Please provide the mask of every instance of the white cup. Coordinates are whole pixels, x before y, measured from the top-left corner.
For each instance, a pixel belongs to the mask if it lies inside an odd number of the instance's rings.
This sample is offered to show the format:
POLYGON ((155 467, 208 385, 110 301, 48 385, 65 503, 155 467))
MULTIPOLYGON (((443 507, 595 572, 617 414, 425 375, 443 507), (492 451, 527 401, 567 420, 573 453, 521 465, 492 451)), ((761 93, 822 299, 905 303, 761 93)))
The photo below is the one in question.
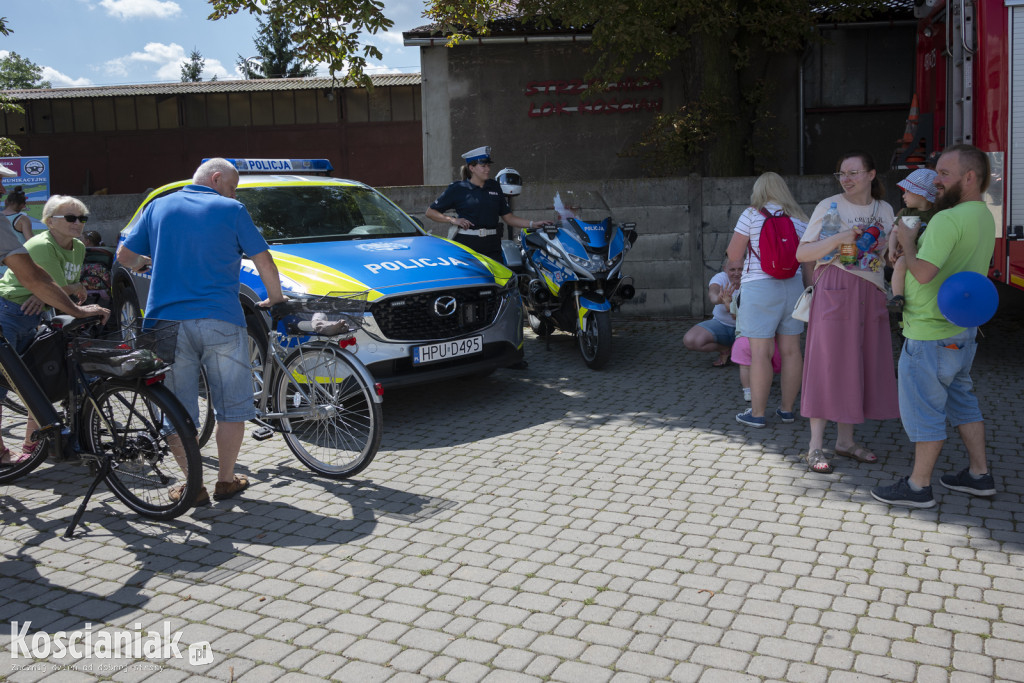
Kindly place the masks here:
POLYGON ((920 222, 920 216, 902 216, 901 219, 906 226, 911 229, 915 230, 919 228, 920 222))

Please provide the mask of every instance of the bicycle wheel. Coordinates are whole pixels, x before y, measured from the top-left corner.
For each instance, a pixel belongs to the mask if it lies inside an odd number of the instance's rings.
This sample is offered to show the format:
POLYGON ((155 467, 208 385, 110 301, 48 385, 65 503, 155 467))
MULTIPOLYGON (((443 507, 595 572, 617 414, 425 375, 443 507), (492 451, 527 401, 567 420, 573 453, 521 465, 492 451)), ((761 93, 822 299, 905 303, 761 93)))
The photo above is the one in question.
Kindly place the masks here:
MULTIPOLYGON (((2 421, 2 429, 7 436, 8 447, 12 448, 11 457, 19 457, 22 449, 22 440, 25 434, 27 410, 18 395, 13 391, 9 391, 3 402, 2 421), (11 409, 17 405, 21 410, 11 409)), ((37 468, 47 459, 52 447, 50 437, 46 436, 30 457, 20 462, 0 463, 0 484, 10 483, 28 474, 37 468)))
POLYGON ((202 486, 201 462, 194 424, 171 392, 162 385, 101 379, 93 388, 99 413, 89 401, 83 410, 81 423, 86 447, 91 453, 111 458, 111 469, 105 481, 116 497, 138 514, 155 519, 173 519, 188 510, 202 486), (184 450, 187 474, 183 474, 171 451, 162 429, 164 421, 179 436, 184 450), (170 498, 170 489, 185 485, 185 490, 176 502, 170 498))
POLYGON ((380 404, 373 401, 372 389, 355 369, 354 360, 347 354, 329 347, 316 348, 300 347, 285 359, 286 372, 278 375, 274 393, 276 410, 285 414, 280 423, 286 444, 301 462, 315 472, 326 477, 340 479, 354 476, 369 465, 378 450, 382 434, 382 413, 380 404))

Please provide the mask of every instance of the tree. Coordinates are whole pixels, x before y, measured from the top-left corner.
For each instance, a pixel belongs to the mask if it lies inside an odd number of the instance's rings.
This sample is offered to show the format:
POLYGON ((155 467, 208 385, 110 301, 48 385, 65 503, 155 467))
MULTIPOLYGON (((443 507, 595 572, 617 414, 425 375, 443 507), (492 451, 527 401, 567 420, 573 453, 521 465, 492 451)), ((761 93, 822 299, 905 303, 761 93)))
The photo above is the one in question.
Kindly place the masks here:
POLYGON ((259 20, 259 31, 254 40, 257 57, 247 58, 239 55, 236 63, 243 75, 248 79, 279 78, 304 78, 314 76, 317 68, 313 65, 305 64, 293 42, 292 35, 296 29, 287 18, 279 14, 272 14, 265 21, 259 20))
POLYGON ((797 54, 816 37, 815 26, 824 21, 853 21, 884 7, 884 0, 821 0, 813 5, 807 0, 639 0, 515 0, 428 0, 427 16, 440 26, 452 46, 471 35, 486 35, 492 20, 514 16, 523 24, 539 29, 573 27, 591 32, 594 65, 588 75, 597 91, 631 73, 652 78, 674 69, 681 71, 684 106, 677 111, 661 114, 633 152, 650 157, 653 167, 667 174, 693 171, 712 176, 743 175, 754 172, 773 136, 770 104, 775 85, 768 77, 772 57, 797 54))
MULTIPOLYGON (((10 138, 4 137, 0 137, 0 157, 11 157, 20 155, 20 147, 13 142, 10 138)), ((24 109, 4 95, 0 93, 0 115, 11 113, 24 113, 24 109)))
POLYGON ((384 4, 378 0, 274 0, 268 7, 253 0, 209 0, 214 10, 208 17, 215 20, 232 15, 244 9, 253 14, 281 18, 289 22, 297 61, 308 64, 324 63, 332 76, 344 74, 357 84, 370 86, 370 78, 364 73, 368 59, 382 59, 381 51, 372 45, 361 45, 360 34, 373 34, 391 28, 394 23, 383 15, 384 4))
POLYGON ((197 48, 194 48, 190 55, 189 59, 181 65, 181 82, 198 82, 202 81, 202 74, 205 63, 205 59, 202 57, 197 48))
POLYGON ((51 82, 42 80, 42 68, 15 52, 10 52, 7 57, 0 59, 0 89, 28 89, 51 88, 51 82))

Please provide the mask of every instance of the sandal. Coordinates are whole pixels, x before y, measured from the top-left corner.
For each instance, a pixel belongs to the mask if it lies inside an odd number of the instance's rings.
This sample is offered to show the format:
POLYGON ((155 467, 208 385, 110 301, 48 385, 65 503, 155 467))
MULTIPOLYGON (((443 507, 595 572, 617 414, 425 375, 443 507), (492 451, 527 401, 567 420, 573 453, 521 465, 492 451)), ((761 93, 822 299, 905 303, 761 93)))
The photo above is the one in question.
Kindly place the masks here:
POLYGON ((29 450, 25 450, 15 457, 8 448, 4 447, 0 453, 0 464, 5 465, 14 465, 22 463, 31 457, 38 446, 38 442, 34 442, 34 447, 29 450))
POLYGON ((817 473, 827 474, 832 473, 834 469, 821 449, 815 449, 803 457, 807 460, 808 470, 817 473))
POLYGON ((851 458, 860 463, 873 464, 879 462, 876 455, 860 446, 855 444, 851 450, 844 450, 837 448, 833 449, 836 455, 851 458))
POLYGON ((730 360, 727 356, 726 358, 720 358, 712 362, 712 367, 717 368, 725 368, 730 364, 730 360))
POLYGON ((228 499, 249 487, 249 481, 245 476, 235 475, 231 482, 217 482, 213 496, 214 500, 221 500, 228 499))
MULTIPOLYGON (((196 507, 210 503, 210 496, 205 486, 203 486, 192 505, 196 507)), ((168 496, 172 502, 176 502, 180 500, 184 492, 185 486, 184 484, 173 487, 169 490, 168 496)))

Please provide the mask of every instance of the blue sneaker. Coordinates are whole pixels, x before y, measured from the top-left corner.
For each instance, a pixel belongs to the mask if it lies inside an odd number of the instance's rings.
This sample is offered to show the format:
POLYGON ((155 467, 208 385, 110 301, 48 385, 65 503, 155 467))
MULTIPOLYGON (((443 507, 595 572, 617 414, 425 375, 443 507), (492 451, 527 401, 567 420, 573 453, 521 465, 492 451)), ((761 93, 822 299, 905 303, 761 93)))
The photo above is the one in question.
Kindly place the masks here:
POLYGON ((751 410, 749 409, 742 413, 736 415, 736 420, 740 423, 753 428, 763 428, 767 425, 764 417, 757 417, 753 416, 751 410))
POLYGON ((951 490, 970 494, 976 496, 988 497, 996 494, 994 479, 990 472, 976 478, 970 474, 969 467, 964 469, 955 475, 949 474, 943 475, 940 479, 940 483, 946 488, 951 490))
POLYGON ((909 485, 908 477, 904 477, 891 486, 873 488, 870 493, 877 500, 892 505, 899 505, 917 508, 931 508, 936 504, 932 494, 932 486, 926 487, 919 491, 913 491, 909 485))
POLYGON ((777 417, 784 423, 793 423, 795 420, 795 413, 791 412, 783 411, 780 408, 776 410, 777 417))

